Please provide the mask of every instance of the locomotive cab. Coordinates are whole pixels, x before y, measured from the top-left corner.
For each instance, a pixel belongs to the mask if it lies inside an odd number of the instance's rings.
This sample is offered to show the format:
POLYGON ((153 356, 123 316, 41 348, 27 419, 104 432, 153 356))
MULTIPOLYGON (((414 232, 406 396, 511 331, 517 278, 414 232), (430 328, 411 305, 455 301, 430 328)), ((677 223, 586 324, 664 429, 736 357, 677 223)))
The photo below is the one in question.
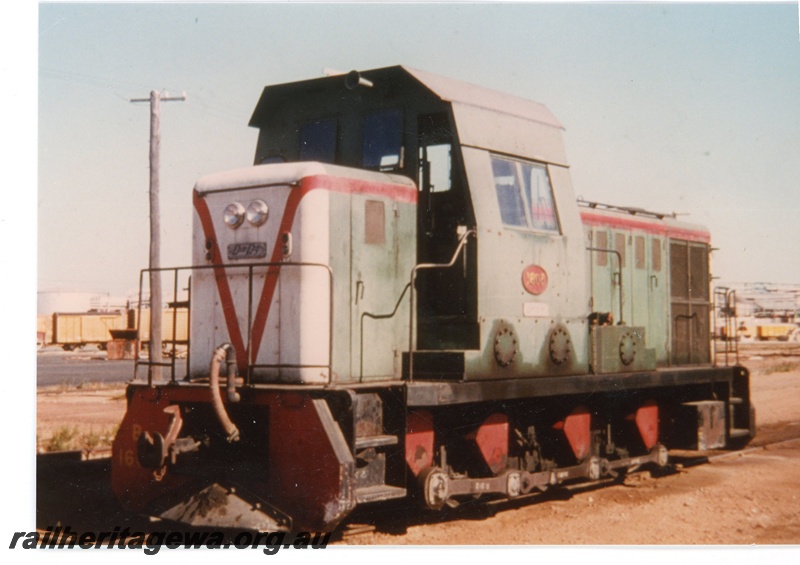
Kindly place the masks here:
MULTIPOLYGON (((589 288, 584 262, 576 259, 585 255, 583 229, 570 182, 560 123, 540 104, 404 67, 390 68, 269 87, 264 90, 250 123, 260 130, 255 163, 314 160, 402 175, 414 181, 418 190, 416 236, 404 240, 406 247, 416 241, 416 269, 410 275, 414 283, 402 308, 414 307, 407 321, 413 328, 410 343, 404 346, 404 378, 473 380, 585 373, 588 367, 588 341, 589 288), (542 345, 552 336, 557 343, 551 347, 542 345)), ((340 379, 354 379, 362 375, 339 373, 340 379)), ((366 290, 360 284, 353 297, 366 290)), ((376 326, 371 317, 365 326, 376 326)))
MULTIPOLYGON (((413 252, 413 262, 400 279, 409 284, 413 265, 449 263, 463 233, 475 230, 476 222, 459 137, 459 128, 447 95, 448 81, 400 66, 372 71, 365 78, 355 73, 265 88, 249 124, 260 129, 255 159, 256 163, 311 160, 405 176, 417 186, 417 228, 402 241, 403 250, 413 252)), ((450 350, 478 349, 480 338, 477 298, 477 245, 466 245, 460 268, 421 271, 415 282, 414 297, 398 292, 391 295, 404 309, 395 314, 414 326, 414 339, 425 349, 450 350), (413 323, 407 311, 412 300, 416 303, 413 323)), ((365 323, 365 331, 381 323, 370 317, 365 323)), ((389 296, 385 288, 371 290, 389 296)), ((356 378, 354 373, 341 378, 356 378)), ((409 349, 406 343, 399 351, 409 349)))

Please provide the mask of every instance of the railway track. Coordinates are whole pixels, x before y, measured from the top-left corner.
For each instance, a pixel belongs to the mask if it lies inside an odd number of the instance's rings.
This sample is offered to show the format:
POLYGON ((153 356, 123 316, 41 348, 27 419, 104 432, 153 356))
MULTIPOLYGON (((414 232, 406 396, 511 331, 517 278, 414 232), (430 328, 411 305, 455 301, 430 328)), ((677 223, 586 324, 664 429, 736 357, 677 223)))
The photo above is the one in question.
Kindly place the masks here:
POLYGON ((409 527, 435 523, 490 518, 503 511, 521 508, 526 506, 557 501, 568 501, 579 493, 587 493, 610 487, 615 484, 622 486, 633 486, 652 477, 660 478, 683 473, 689 473, 691 468, 726 461, 780 448, 800 448, 800 425, 793 430, 796 435, 764 442, 754 446, 735 451, 717 451, 706 454, 687 452, 670 452, 670 463, 666 469, 654 471, 645 469, 630 472, 622 479, 606 479, 594 482, 573 484, 512 500, 502 499, 478 505, 472 505, 463 509, 457 508, 446 514, 434 514, 419 512, 413 515, 407 515, 403 518, 404 524, 398 524, 395 517, 392 524, 368 523, 362 519, 371 517, 355 514, 352 520, 341 528, 335 541, 357 544, 371 534, 383 532, 402 535, 402 531, 409 527))
MULTIPOLYGON (((56 524, 69 524, 73 530, 101 531, 114 524, 123 524, 145 532, 152 530, 154 526, 150 519, 129 513, 120 508, 111 492, 109 482, 110 461, 108 450, 76 451, 37 455, 37 527, 42 533, 56 524)), ((611 487, 615 483, 622 486, 633 486, 650 478, 651 472, 645 469, 628 473, 623 480, 609 480, 571 485, 512 500, 500 500, 478 504, 466 503, 439 513, 432 513, 413 508, 413 504, 400 502, 390 511, 385 507, 374 509, 367 506, 354 513, 349 521, 334 533, 331 543, 359 544, 368 542, 370 535, 378 533, 402 536, 412 527, 448 522, 485 520, 505 511, 557 501, 566 502, 579 493, 588 493, 611 487)), ((783 434, 766 433, 769 437, 755 445, 737 451, 713 452, 706 454, 687 452, 671 452, 669 468, 658 473, 659 477, 690 472, 691 468, 749 456, 774 449, 800 447, 800 425, 769 426, 783 429, 783 434)))

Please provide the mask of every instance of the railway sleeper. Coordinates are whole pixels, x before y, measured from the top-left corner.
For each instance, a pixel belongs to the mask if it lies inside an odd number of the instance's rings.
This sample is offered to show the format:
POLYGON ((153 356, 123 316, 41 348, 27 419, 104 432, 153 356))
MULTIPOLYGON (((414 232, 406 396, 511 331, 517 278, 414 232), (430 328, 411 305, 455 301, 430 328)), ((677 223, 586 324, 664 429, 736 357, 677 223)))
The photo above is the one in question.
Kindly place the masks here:
POLYGON ((470 478, 439 467, 432 467, 420 475, 424 503, 429 509, 438 510, 447 505, 457 505, 456 497, 496 494, 512 498, 531 493, 535 489, 543 491, 552 486, 556 486, 579 480, 596 481, 605 478, 618 476, 618 471, 630 471, 645 465, 655 465, 662 469, 668 465, 668 453, 665 446, 658 444, 646 454, 638 456, 611 460, 595 456, 589 457, 576 465, 535 472, 509 470, 497 476, 485 478, 470 478))

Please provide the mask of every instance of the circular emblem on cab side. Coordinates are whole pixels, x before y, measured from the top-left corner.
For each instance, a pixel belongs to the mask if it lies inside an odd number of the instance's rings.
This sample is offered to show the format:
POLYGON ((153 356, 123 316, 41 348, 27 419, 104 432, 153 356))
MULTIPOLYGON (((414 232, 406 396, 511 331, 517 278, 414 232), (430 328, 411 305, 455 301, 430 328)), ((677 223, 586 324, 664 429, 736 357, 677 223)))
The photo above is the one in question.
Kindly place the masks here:
POLYGON ((537 265, 530 265, 523 270, 522 277, 522 282, 524 287, 527 292, 533 295, 540 295, 546 290, 548 283, 548 276, 545 270, 541 267, 537 265))

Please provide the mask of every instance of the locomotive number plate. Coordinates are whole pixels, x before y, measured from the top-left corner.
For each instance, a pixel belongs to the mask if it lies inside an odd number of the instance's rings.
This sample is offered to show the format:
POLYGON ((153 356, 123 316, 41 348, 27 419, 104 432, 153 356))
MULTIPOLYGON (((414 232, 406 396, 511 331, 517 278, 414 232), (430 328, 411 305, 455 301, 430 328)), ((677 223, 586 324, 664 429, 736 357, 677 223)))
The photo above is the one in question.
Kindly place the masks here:
POLYGON ((229 260, 252 259, 262 258, 266 257, 267 251, 267 246, 266 242, 252 242, 248 243, 237 243, 229 244, 227 248, 227 255, 229 260))

